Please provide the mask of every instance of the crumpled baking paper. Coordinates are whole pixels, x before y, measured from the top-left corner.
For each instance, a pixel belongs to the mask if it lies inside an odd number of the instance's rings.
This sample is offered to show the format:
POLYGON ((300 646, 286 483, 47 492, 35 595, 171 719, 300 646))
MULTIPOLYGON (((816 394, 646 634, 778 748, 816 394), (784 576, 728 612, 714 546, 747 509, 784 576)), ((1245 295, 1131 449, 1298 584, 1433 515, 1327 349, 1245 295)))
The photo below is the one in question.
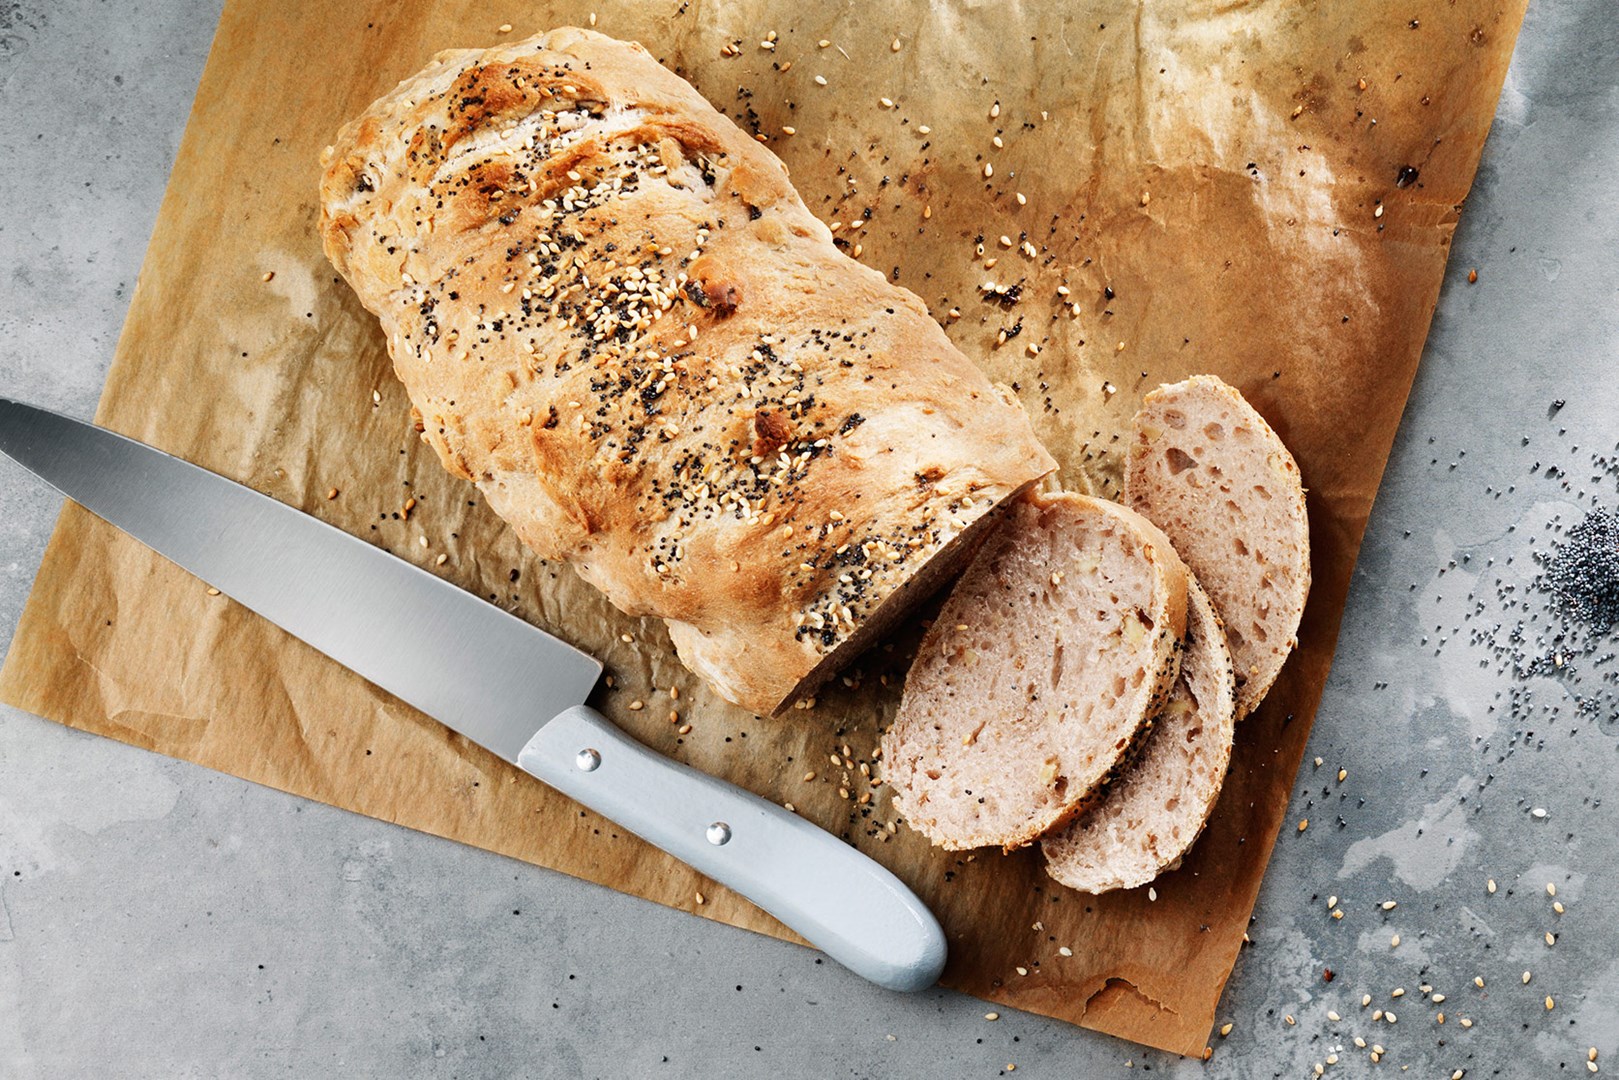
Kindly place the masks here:
MULTIPOLYGON (((376 325, 324 261, 316 234, 317 155, 342 122, 439 51, 591 20, 589 6, 568 2, 231 0, 223 15, 102 400, 97 420, 267 492, 421 564, 601 657, 613 678, 595 703, 649 746, 786 803, 898 872, 937 912, 951 939, 947 986, 1170 1050, 1200 1055, 1243 936, 1329 666, 1355 554, 1425 338, 1454 228, 1493 112, 1525 2, 1347 3, 905 2, 816 6, 779 0, 664 0, 597 7, 597 29, 641 42, 781 155, 809 207, 837 228, 845 250, 918 293, 963 349, 1018 392, 1072 489, 1117 494, 1122 433, 1144 392, 1192 372, 1213 371, 1240 388, 1292 447, 1310 491, 1315 583, 1296 652, 1264 707, 1240 727, 1232 771, 1211 826, 1182 867, 1147 888, 1092 899, 1049 882, 1036 852, 942 854, 907 830, 863 771, 896 705, 916 626, 872 651, 806 709, 761 719, 724 703, 680 667, 660 626, 620 615, 571 572, 526 554, 470 487, 451 478, 415 436, 376 325)), ((62 515, 0 679, 4 700, 55 720, 413 828, 467 842, 756 931, 791 936, 758 910, 435 724, 70 504, 62 515)))

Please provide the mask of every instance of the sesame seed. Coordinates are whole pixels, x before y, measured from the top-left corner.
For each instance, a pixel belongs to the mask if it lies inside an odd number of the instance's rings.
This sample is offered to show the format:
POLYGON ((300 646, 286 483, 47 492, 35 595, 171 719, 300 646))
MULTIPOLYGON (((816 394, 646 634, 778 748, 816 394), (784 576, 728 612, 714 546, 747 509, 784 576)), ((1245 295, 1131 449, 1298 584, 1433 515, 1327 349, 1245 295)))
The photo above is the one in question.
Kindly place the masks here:
POLYGON ((998 149, 1004 148, 1004 143, 1000 136, 997 135, 992 138, 992 145, 998 149))
POLYGON ((832 42, 826 39, 822 39, 818 41, 818 47, 824 49, 831 46, 832 42))
POLYGON ((447 563, 449 557, 447 553, 440 553, 435 560, 435 564, 441 566, 447 563))
POLYGON ((1392 910, 1397 906, 1397 902, 1392 900, 1381 903, 1381 909, 1385 911, 1392 910))
POLYGON ((1343 919, 1343 912, 1341 909, 1337 909, 1332 912, 1332 918, 1337 919, 1343 919))
POLYGON ((329 500, 335 500, 340 493, 338 488, 334 487, 328 491, 326 498, 329 500))
POLYGON ((791 126, 783 126, 781 130, 784 134, 789 136, 796 135, 796 128, 791 126))
POLYGON ((1296 1019, 1290 1014, 1284 1015, 1284 1021, 1290 1026, 1296 1026, 1296 1019))
POLYGON ((683 724, 677 729, 677 733, 681 735, 689 734, 691 731, 693 726, 690 722, 683 724))
POLYGON ((1552 906, 1555 913, 1560 915, 1565 913, 1565 907, 1560 901, 1556 901, 1552 906))
POLYGON ((1347 776, 1347 770, 1342 768, 1338 771, 1337 778, 1340 783, 1345 780, 1347 776))
POLYGON ((879 99, 881 106, 886 109, 891 109, 895 107, 895 105, 891 98, 883 97, 879 99))
POLYGON ((892 52, 899 52, 902 48, 902 43, 899 38, 895 38, 892 42, 890 47, 892 52))
POLYGON ((931 127, 927 125, 920 125, 917 129, 919 134, 926 135, 931 134, 931 127))
POLYGON ((999 117, 1001 109, 999 102, 997 100, 992 106, 989 113, 989 117, 992 119, 999 117))
POLYGON ((984 1019, 991 1022, 999 1020, 999 1013, 991 1011, 984 1014, 984 1019))
POLYGON ((1329 910, 1336 907, 1338 903, 1338 898, 1335 894, 1328 898, 1326 905, 1329 910))
POLYGON ((1443 1002, 1447 996, 1441 993, 1433 994, 1431 1000, 1435 1003, 1443 1002))
POLYGON ((509 23, 503 23, 497 28, 497 32, 503 34, 510 33, 514 27, 509 23))
POLYGON ((1027 198, 1023 193, 1019 192, 1014 195, 1017 204, 1022 206, 1027 204, 1027 198))
POLYGON ((817 75, 813 78, 815 83, 820 86, 826 86, 828 83, 825 77, 821 75, 817 75))
POLYGON ((1375 208, 1374 213, 1374 218, 1381 218, 1384 212, 1384 208, 1382 204, 1378 203, 1375 208))
POLYGON ((1228 1022, 1221 1027, 1219 1032, 1222 1038, 1229 1036, 1234 1027, 1234 1023, 1228 1022))
POLYGON ((695 900, 698 905, 702 905, 706 903, 704 895, 700 891, 695 893, 695 900))
POLYGON ((221 595, 221 591, 215 587, 209 586, 206 590, 206 594, 210 596, 217 596, 221 595))
POLYGON ((1546 1010, 1550 1011, 1555 1007, 1555 1003, 1554 999, 1551 995, 1547 995, 1544 1002, 1546 1010))
POLYGON ((1059 956, 1070 957, 1073 955, 1071 948, 1063 946, 1058 949, 1059 956))
POLYGON ((1148 893, 1148 897, 1149 901, 1154 902, 1158 899, 1158 895, 1155 887, 1149 886, 1148 893))
POLYGON ((983 175, 986 179, 992 177, 994 173, 993 164, 986 162, 983 168, 983 175))
POLYGON ((1302 819, 1298 822, 1297 831, 1301 833, 1307 829, 1309 823, 1307 819, 1302 819))
POLYGON ((1017 966, 1015 969, 1018 975, 1027 977, 1028 973, 1028 968, 1021 966, 1017 966))
POLYGON ((1546 886, 1546 891, 1549 896, 1554 897, 1556 896, 1556 884, 1548 882, 1546 886))
POLYGON ((1150 203, 1151 195, 1149 191, 1143 191, 1140 196, 1139 202, 1142 207, 1146 206, 1150 203))
POLYGON ((1532 977, 1530 971, 1526 970, 1522 974, 1521 980, 1523 984, 1527 984, 1531 982, 1532 977))
POLYGON ((1391 937, 1391 948, 1396 948, 1400 945, 1401 941, 1400 935, 1396 934, 1391 937))
POLYGON ((1463 1028, 1471 1028, 1473 1025, 1473 1021, 1469 1018, 1464 1017, 1459 1022, 1463 1028))
POLYGON ((1552 932, 1548 931, 1544 935, 1545 944, 1549 947, 1555 945, 1556 939, 1552 932))
POLYGON ((1330 1021, 1337 1022, 1342 1020, 1341 1016, 1336 1011, 1328 1010, 1327 1016, 1330 1021))
POLYGON ((627 708, 631 711, 641 711, 644 707, 644 702, 639 699, 631 701, 627 708))
POLYGON ((1361 1004, 1363 1008, 1370 1005, 1372 999, 1369 994, 1364 994, 1361 1000, 1361 1004))
POLYGON ((272 281, 276 273, 273 271, 265 271, 261 277, 261 281, 265 283, 272 281))
POLYGON ((1497 885, 1494 879, 1487 880, 1487 892, 1493 895, 1497 890, 1497 885))

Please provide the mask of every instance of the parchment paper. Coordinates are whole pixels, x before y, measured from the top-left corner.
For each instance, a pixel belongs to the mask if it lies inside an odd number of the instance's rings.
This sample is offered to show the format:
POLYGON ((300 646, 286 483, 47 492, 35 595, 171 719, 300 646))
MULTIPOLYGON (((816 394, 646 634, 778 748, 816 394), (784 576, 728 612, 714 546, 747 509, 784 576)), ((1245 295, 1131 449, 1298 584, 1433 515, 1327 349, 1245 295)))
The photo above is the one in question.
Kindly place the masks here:
MULTIPOLYGON (((1214 371, 1241 388, 1293 448, 1310 491, 1315 583, 1297 651, 1263 709, 1241 727, 1232 772, 1211 827, 1182 867, 1145 889, 1090 899, 1052 884, 1034 854, 943 855, 894 821, 885 792, 830 758, 868 760, 894 707, 915 628, 874 651, 811 708, 761 720, 720 701, 679 666, 660 628, 621 616, 570 572, 529 557, 469 487, 451 479, 414 436, 376 326, 323 260, 315 234, 317 155, 341 122, 438 51, 589 19, 580 2, 231 0, 222 17, 97 419, 290 502, 432 569, 602 657, 616 681, 597 704, 648 744, 796 808, 890 865, 933 906, 952 940, 947 986, 1182 1053, 1202 1053, 1282 817, 1330 659, 1356 551, 1426 334, 1450 240, 1499 91, 1525 1, 1425 3, 927 3, 812 5, 790 0, 600 4, 598 29, 642 42, 782 155, 808 205, 828 221, 870 221, 839 233, 863 259, 919 293, 965 351, 1019 390, 1069 487, 1116 493, 1118 437, 1145 391, 1191 372, 1214 371), (1023 286, 1017 304, 985 302, 984 283, 1023 286)), ((5 700, 44 716, 326 802, 514 856, 749 929, 787 936, 769 917, 415 713, 71 505, 63 512, 0 680, 5 700)))

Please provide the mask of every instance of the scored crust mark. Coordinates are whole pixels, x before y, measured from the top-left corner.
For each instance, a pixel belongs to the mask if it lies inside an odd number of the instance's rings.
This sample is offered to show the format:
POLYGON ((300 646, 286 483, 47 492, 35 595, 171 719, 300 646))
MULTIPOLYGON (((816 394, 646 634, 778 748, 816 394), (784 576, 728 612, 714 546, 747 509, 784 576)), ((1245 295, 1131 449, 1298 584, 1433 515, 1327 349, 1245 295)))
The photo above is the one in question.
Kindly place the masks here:
POLYGON ((582 30, 562 29, 483 51, 448 51, 345 126, 323 158, 321 235, 329 258, 381 321, 391 359, 421 418, 421 434, 450 469, 476 482, 491 505, 541 557, 566 561, 627 613, 664 617, 682 659, 729 699, 761 713, 779 711, 850 657, 852 649, 918 599, 940 553, 958 560, 990 511, 1055 467, 1013 396, 993 386, 948 340, 917 298, 840 253, 791 187, 780 162, 639 46, 582 30), (937 477, 919 492, 916 475, 937 477))
POLYGON ((1237 678, 1237 717, 1247 716, 1267 693, 1293 647, 1310 585, 1309 536, 1304 494, 1298 466, 1276 433, 1236 390, 1214 376, 1202 375, 1152 391, 1136 416, 1126 471, 1125 502, 1162 528, 1209 595, 1224 624, 1237 678))
POLYGON ((1235 722, 1235 679, 1230 655, 1213 604, 1195 580, 1189 580, 1187 630, 1179 678, 1165 708, 1156 718, 1137 758, 1108 790, 1107 797, 1066 826, 1041 838, 1049 875, 1066 886, 1092 893, 1139 887, 1178 863, 1201 833, 1214 808, 1230 762, 1235 722))
POLYGON ((1162 532, 1127 508, 1087 496, 1029 494, 1008 509, 1008 520, 990 536, 963 574, 918 650, 895 722, 883 738, 883 756, 896 805, 910 825, 947 849, 1024 846, 1101 798, 1111 777, 1126 763, 1167 699, 1176 677, 1186 617, 1187 572, 1162 532))

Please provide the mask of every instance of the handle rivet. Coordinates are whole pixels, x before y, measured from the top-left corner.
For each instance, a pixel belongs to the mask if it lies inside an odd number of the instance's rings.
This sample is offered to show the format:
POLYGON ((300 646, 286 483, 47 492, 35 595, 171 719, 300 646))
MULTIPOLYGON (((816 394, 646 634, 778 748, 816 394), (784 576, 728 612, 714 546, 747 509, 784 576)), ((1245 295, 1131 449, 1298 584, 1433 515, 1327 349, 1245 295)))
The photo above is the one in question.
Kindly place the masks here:
POLYGON ((597 749, 587 748, 579 751, 576 757, 576 765, 579 770, 586 772, 591 772, 598 768, 601 762, 601 757, 597 749))
POLYGON ((716 846, 721 846, 727 843, 731 838, 732 834, 730 826, 724 822, 714 822, 706 829, 706 837, 708 842, 716 846))

